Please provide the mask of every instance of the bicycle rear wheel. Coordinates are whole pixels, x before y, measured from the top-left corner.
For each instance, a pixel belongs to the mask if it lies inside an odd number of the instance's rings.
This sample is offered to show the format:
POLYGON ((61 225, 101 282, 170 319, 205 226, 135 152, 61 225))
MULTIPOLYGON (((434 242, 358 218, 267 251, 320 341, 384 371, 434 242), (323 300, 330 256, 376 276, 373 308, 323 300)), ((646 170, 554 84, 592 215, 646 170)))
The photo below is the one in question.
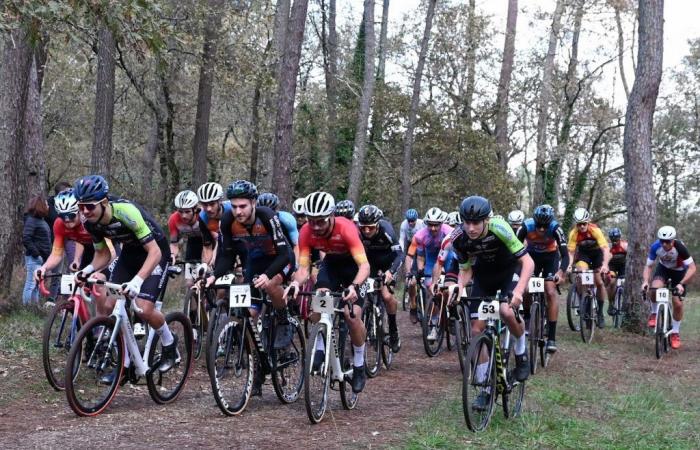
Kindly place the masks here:
POLYGON ((656 321, 655 344, 655 352, 657 360, 661 358, 665 352, 664 346, 666 339, 664 326, 665 316, 665 309, 660 306, 658 310, 656 321))
POLYGON ((324 361, 319 365, 319 369, 316 372, 313 367, 318 342, 326 343, 328 330, 324 324, 318 323, 313 325, 310 331, 306 349, 304 390, 305 394, 305 407, 311 423, 316 424, 320 422, 324 416, 327 405, 328 390, 330 377, 330 368, 327 362, 329 361, 328 352, 331 350, 326 348, 324 356, 324 361))
POLYGON ((363 312, 363 321, 366 331, 364 362, 365 362, 365 370, 368 377, 373 378, 377 376, 381 369, 381 352, 383 341, 383 329, 379 326, 377 314, 376 297, 371 301, 366 298, 366 305, 363 312))
POLYGON ((466 361, 462 375, 462 403, 465 420, 469 429, 475 432, 484 430, 488 425, 493 412, 497 381, 496 370, 494 344, 492 337, 486 334, 482 334, 473 338, 470 343, 466 361), (485 361, 480 362, 481 358, 485 361))
POLYGON ((154 334, 149 353, 147 364, 150 369, 145 376, 150 396, 157 404, 168 404, 176 400, 188 380, 193 358, 193 333, 190 321, 182 312, 171 312, 166 315, 165 319, 172 334, 177 340, 175 365, 165 372, 161 372, 158 367, 160 364, 163 351, 163 347, 158 334, 154 334))
POLYGON ((294 330, 291 343, 286 349, 280 350, 273 349, 274 356, 273 357, 274 365, 272 369, 272 381, 275 392, 279 400, 283 403, 287 404, 295 402, 298 398, 304 386, 304 364, 306 357, 306 344, 304 331, 299 321, 294 317, 290 317, 289 321, 294 330))
POLYGON ((579 319, 580 303, 580 296, 579 296, 575 286, 571 286, 567 295, 566 312, 567 316, 567 320, 571 331, 579 331, 580 329, 579 319))
POLYGON ((596 300, 586 294, 581 300, 579 316, 580 328, 580 334, 584 343, 590 343, 594 337, 596 324, 596 313, 594 303, 596 300))
MULTIPOLYGON (((72 301, 61 300, 56 304, 47 318, 42 336, 42 358, 44 370, 49 383, 57 392, 65 389, 65 371, 67 359, 81 326, 80 319, 73 316, 74 305, 72 301)), ((74 370, 79 370, 80 360, 74 363, 74 370)))
POLYGON ((504 363, 506 371, 506 385, 502 395, 503 410, 506 418, 513 418, 518 416, 522 410, 522 406, 525 390, 525 382, 520 382, 516 380, 514 375, 515 365, 515 358, 514 347, 515 341, 512 337, 508 350, 502 349, 504 359, 504 363))
POLYGON ((426 313, 423 322, 422 336, 425 352, 430 357, 435 357, 440 351, 445 332, 444 321, 444 314, 441 314, 440 307, 441 297, 433 297, 430 300, 426 308, 426 313), (434 328, 435 332, 434 335, 435 339, 429 339, 431 333, 434 328))
POLYGON ((540 341, 540 338, 542 334, 542 328, 540 306, 539 301, 535 301, 535 293, 530 309, 530 320, 528 333, 528 339, 530 372, 534 375, 537 370, 537 366, 540 341))
POLYGON ((208 348, 207 361, 208 372, 214 397, 221 411, 226 415, 230 416, 237 415, 243 412, 251 396, 255 367, 255 361, 252 350, 254 346, 253 340, 245 325, 245 319, 232 316, 226 324, 216 329, 211 344, 208 348))
POLYGON ((119 388, 121 378, 124 372, 124 344, 116 327, 116 322, 114 318, 101 316, 92 319, 86 323, 78 334, 67 360, 64 383, 67 400, 72 410, 79 416, 94 416, 99 414, 111 403, 119 388), (115 342, 110 346, 110 338, 116 334, 115 342))

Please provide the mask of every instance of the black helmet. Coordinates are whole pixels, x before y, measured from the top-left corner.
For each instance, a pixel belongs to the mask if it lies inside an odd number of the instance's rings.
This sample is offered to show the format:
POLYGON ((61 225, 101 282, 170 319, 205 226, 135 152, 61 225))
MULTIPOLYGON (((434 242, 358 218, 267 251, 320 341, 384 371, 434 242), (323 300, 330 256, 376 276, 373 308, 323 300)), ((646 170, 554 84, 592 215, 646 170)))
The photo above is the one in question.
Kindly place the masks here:
POLYGON ((249 199, 257 199, 258 195, 257 187, 252 183, 248 181, 244 180, 237 180, 230 184, 227 189, 227 198, 230 199, 238 198, 249 199))
POLYGON ((369 204, 371 205, 365 205, 361 207, 359 211, 358 220, 360 225, 372 225, 377 223, 383 216, 382 212, 377 206, 369 204))
POLYGON ((622 234, 620 229, 618 228, 611 228, 613 229, 609 230, 608 235, 611 241, 616 241, 621 239, 622 234))
POLYGON ((264 193, 260 194, 257 200, 257 206, 267 207, 275 211, 276 211, 279 205, 279 199, 277 195, 273 193, 264 193))
POLYGON ((107 197, 109 189, 108 184, 102 176, 98 175, 88 175, 77 180, 73 188, 73 194, 78 202, 97 202, 107 197))
POLYGON ((535 224, 545 226, 550 224, 554 219, 554 212, 553 208, 549 205, 544 204, 536 207, 534 211, 533 217, 535 224))
POLYGON ((350 200, 342 200, 335 205, 334 216, 342 216, 352 220, 355 213, 355 208, 354 203, 350 200))
POLYGON ((473 221, 484 220, 489 217, 489 215, 492 211, 490 203, 486 198, 479 196, 470 196, 463 200, 460 206, 459 212, 463 221, 473 221))

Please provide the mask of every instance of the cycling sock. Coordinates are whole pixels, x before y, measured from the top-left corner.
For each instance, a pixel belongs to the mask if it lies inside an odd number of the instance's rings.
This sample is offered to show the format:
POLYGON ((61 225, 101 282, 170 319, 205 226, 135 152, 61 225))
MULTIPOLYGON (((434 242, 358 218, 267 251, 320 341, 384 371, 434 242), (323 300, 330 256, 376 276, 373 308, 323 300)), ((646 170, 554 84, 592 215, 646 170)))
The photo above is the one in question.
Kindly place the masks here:
POLYGON ((658 303, 652 303, 651 310, 651 311, 653 314, 657 314, 658 313, 658 309, 659 307, 658 303))
POLYGON ((488 367, 488 362, 484 362, 486 363, 481 363, 477 365, 476 370, 476 379, 477 383, 482 383, 485 381, 487 373, 488 367))
POLYGON ((353 365, 356 367, 362 367, 364 364, 364 358, 365 344, 363 344, 359 347, 353 344, 354 354, 353 365))
POLYGON ((527 344, 525 335, 524 332, 521 336, 515 339, 515 354, 519 356, 519 355, 523 355, 526 351, 526 344, 527 344))
POLYGON ((397 330, 396 318, 396 314, 388 314, 388 318, 389 328, 390 331, 394 331, 397 330))
POLYGON ((672 331, 675 333, 679 333, 680 331, 680 329, 681 321, 678 321, 674 319, 672 319, 672 331))
POLYGON ((547 323, 547 327, 548 329, 547 331, 548 339, 553 341, 556 340, 556 326, 557 322, 555 321, 551 321, 547 323))
POLYGON ((325 351, 325 343, 323 339, 317 338, 316 341, 316 346, 315 348, 316 350, 325 351))
POLYGON ((160 328, 156 330, 162 341, 162 346, 166 346, 171 345, 174 341, 173 335, 172 334, 166 322, 161 328, 160 328))

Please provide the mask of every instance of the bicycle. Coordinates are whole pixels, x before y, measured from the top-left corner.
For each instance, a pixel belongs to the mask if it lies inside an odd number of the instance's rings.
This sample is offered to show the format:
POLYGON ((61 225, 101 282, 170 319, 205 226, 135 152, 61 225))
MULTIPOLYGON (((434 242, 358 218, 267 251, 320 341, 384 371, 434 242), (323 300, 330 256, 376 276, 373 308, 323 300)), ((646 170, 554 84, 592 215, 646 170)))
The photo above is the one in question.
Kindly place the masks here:
MULTIPOLYGON (((545 293, 545 282, 555 282, 556 278, 550 274, 546 278, 530 277, 528 284, 528 291, 531 297, 530 314, 530 319, 528 333, 528 347, 529 353, 530 373, 534 375, 537 369, 538 355, 541 368, 547 368, 551 354, 546 351, 547 324, 548 320, 547 316, 548 308, 547 297, 545 293)), ((559 289, 557 285, 557 290, 560 294, 559 289)))
POLYGON ((576 282, 575 291, 580 286, 585 289, 583 296, 580 300, 579 313, 579 329, 581 337, 584 343, 590 343, 594 337, 598 314, 598 304, 596 296, 596 290, 594 286, 594 270, 576 270, 573 272, 576 276, 576 282))
MULTIPOLYGON (((462 372, 462 405, 466 424, 471 431, 476 432, 484 430, 488 425, 494 412, 495 397, 501 396, 504 414, 507 419, 520 415, 525 391, 525 383, 514 379, 514 357, 512 349, 514 342, 507 327, 503 325, 500 315, 500 303, 510 301, 500 296, 500 291, 495 297, 468 297, 463 300, 467 302, 479 302, 478 319, 487 322, 484 331, 471 340, 466 360, 462 372), (482 404, 474 403, 481 397, 482 404)), ((514 309, 516 320, 522 322, 519 311, 514 309)))
POLYGON ((616 288, 614 296, 612 302, 612 306, 613 328, 620 328, 624 319, 623 303, 624 287, 625 277, 617 277, 616 280, 616 288))
POLYGON ((569 279, 570 287, 567 295, 566 306, 566 311, 567 321, 571 331, 578 332, 580 331, 579 317, 580 305, 580 296, 570 277, 569 279))
POLYGON ((184 270, 191 273, 193 277, 193 283, 186 294, 183 305, 183 313, 190 318, 193 330, 194 352, 194 359, 196 360, 200 358, 202 350, 208 348, 211 338, 207 335, 208 327, 208 312, 213 304, 211 291, 203 287, 206 277, 206 273, 193 273, 195 262, 191 261, 176 261, 174 265, 184 265, 184 270))
POLYGON ((417 321, 422 325, 424 321, 426 304, 427 290, 423 282, 425 276, 421 276, 414 274, 408 274, 406 278, 404 290, 404 296, 407 296, 408 285, 414 278, 416 282, 416 299, 417 321))
MULTIPOLYGON (((670 335, 673 331, 671 326, 672 310, 670 303, 672 297, 679 296, 678 290, 673 287, 672 279, 668 279, 664 288, 656 288, 655 297, 658 308, 654 333, 655 345, 655 354, 657 359, 661 359, 664 353, 668 353, 670 346, 670 335)), ((647 301, 646 295, 647 291, 642 291, 644 301, 647 301)))
POLYGON ((467 301, 462 301, 468 297, 468 295, 466 287, 461 296, 455 294, 448 305, 447 312, 448 320, 454 323, 455 337, 456 345, 460 367, 460 370, 464 370, 464 366, 469 345, 471 338, 471 321, 470 312, 468 308, 467 301))
POLYGON ((91 315, 85 300, 90 301, 89 296, 86 300, 75 292, 78 288, 74 282, 74 276, 69 274, 48 274, 41 278, 39 285, 39 291, 46 298, 50 293, 45 284, 45 279, 61 277, 60 288, 59 292, 61 296, 68 296, 57 300, 46 320, 42 335, 42 360, 45 374, 50 385, 57 391, 65 390, 65 367, 68 356, 75 342, 81 327, 90 320, 91 315))
POLYGON ((312 424, 320 423, 324 416, 328 403, 328 389, 338 390, 344 408, 350 410, 355 408, 359 399, 359 394, 353 392, 351 385, 353 370, 353 350, 348 328, 344 318, 343 309, 347 304, 350 308, 350 317, 355 317, 351 304, 342 300, 343 293, 325 291, 314 293, 301 291, 300 295, 311 296, 311 308, 313 313, 320 314, 320 320, 312 326, 307 344, 305 366, 305 405, 308 416, 312 424), (325 348, 323 361, 314 365, 316 349, 319 342, 323 342, 325 348))
MULTIPOLYGON (((366 330, 365 363, 365 368, 368 378, 375 378, 379 373, 383 363, 388 370, 393 362, 394 355, 389 342, 389 333, 386 307, 380 291, 384 285, 384 272, 379 272, 376 279, 368 278, 365 283, 366 289, 365 305, 363 312, 363 320, 366 330)), ((393 282, 387 287, 393 295, 393 282)))
POLYGON ((443 339, 445 340, 449 351, 458 344, 454 334, 449 328, 453 328, 448 317, 442 293, 448 289, 444 284, 444 275, 441 275, 440 279, 435 281, 439 288, 437 295, 433 295, 426 308, 426 313, 423 322, 422 336, 425 352, 430 357, 435 357, 441 351, 443 339), (432 330, 435 330, 436 335, 434 340, 430 339, 432 330))
POLYGON ((288 317, 289 323, 294 329, 290 345, 283 349, 275 349, 274 345, 278 324, 278 313, 272 306, 272 302, 264 291, 259 291, 259 297, 253 297, 250 284, 225 283, 221 277, 214 282, 218 289, 224 287, 229 290, 229 298, 217 300, 217 308, 226 307, 229 311, 226 322, 214 330, 212 344, 208 351, 207 366, 213 393, 218 406, 225 415, 231 416, 241 414, 249 402, 255 377, 263 381, 266 374, 271 375, 274 390, 280 402, 286 404, 296 402, 303 386, 304 374, 302 367, 305 356, 305 336, 300 322, 293 316, 288 317), (254 301, 262 306, 257 318, 253 319, 249 311, 254 301))
MULTIPOLYGON (((145 350, 142 356, 130 323, 127 308, 140 312, 136 302, 128 300, 121 292, 122 285, 89 278, 86 283, 87 287, 104 286, 110 295, 116 296, 116 303, 110 316, 97 316, 83 325, 69 354, 65 377, 65 391, 70 408, 79 416, 95 416, 104 411, 114 398, 120 386, 129 381, 134 385, 145 375, 150 396, 157 404, 169 404, 178 398, 189 376, 192 360, 192 329, 189 319, 182 312, 172 312, 165 315, 165 319, 177 342, 177 357, 174 366, 164 373, 159 370, 162 348, 158 345, 160 340, 154 329, 150 326, 145 350), (129 352, 131 364, 125 368, 125 351, 129 352), (80 363, 82 354, 85 363, 80 363)), ((167 278, 155 303, 155 308, 161 311, 167 278)), ((179 267, 167 267, 168 278, 176 276, 181 272, 179 267)))

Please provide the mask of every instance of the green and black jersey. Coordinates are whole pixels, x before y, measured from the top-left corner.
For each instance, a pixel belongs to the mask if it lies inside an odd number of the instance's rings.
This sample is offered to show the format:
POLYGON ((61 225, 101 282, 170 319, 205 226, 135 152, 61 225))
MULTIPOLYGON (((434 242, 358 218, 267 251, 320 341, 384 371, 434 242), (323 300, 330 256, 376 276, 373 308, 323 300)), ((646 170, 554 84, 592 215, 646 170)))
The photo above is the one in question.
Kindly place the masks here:
POLYGON ((138 204, 122 199, 110 201, 112 208, 112 220, 106 224, 85 222, 85 227, 92 237, 96 249, 106 249, 106 239, 110 239, 114 243, 122 244, 122 250, 131 249, 143 249, 144 245, 153 240, 161 247, 167 247, 167 240, 162 230, 153 217, 138 204))

